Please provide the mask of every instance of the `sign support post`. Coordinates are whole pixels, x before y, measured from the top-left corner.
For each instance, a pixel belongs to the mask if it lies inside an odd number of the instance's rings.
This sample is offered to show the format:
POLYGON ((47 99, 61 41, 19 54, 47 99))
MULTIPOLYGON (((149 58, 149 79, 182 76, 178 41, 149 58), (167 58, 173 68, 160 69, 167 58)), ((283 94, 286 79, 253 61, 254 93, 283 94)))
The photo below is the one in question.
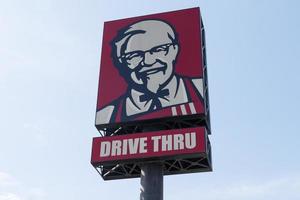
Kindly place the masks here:
POLYGON ((163 200, 163 164, 160 162, 154 162, 152 163, 147 163, 142 165, 141 168, 141 187, 140 200, 163 200))

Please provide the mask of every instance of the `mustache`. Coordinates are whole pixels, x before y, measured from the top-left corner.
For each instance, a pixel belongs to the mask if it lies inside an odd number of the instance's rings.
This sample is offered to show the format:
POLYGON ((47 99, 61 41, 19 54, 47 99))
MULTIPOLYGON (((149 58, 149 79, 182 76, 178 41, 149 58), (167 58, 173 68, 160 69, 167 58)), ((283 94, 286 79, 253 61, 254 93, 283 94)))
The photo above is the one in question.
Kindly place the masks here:
POLYGON ((130 71, 133 72, 134 72, 139 80, 142 79, 146 79, 147 76, 158 72, 159 71, 163 71, 164 75, 165 74, 167 67, 167 63, 164 62, 160 60, 156 60, 156 62, 150 65, 148 64, 140 64, 134 69, 130 71))

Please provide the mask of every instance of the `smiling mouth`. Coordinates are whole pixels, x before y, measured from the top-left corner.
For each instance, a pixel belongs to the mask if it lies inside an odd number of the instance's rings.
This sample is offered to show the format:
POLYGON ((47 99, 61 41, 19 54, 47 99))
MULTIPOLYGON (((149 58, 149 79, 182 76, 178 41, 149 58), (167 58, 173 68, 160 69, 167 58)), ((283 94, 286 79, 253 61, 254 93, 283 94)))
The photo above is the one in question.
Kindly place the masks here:
POLYGON ((139 72, 141 76, 148 76, 154 74, 155 74, 162 71, 164 75, 166 71, 167 66, 166 68, 166 66, 161 66, 163 67, 157 67, 152 69, 144 70, 139 72))

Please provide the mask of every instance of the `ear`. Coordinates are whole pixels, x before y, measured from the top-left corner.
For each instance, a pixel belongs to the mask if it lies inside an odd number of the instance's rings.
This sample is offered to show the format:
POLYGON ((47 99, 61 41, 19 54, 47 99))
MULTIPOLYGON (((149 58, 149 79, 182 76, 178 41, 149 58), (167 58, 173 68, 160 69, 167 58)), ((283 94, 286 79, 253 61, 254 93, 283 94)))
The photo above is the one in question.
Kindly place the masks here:
POLYGON ((177 44, 175 44, 169 47, 169 54, 172 55, 173 59, 176 60, 179 50, 179 45, 177 44))
POLYGON ((175 56, 177 56, 179 49, 179 45, 178 44, 174 44, 173 47, 175 51, 174 53, 177 55, 175 56))

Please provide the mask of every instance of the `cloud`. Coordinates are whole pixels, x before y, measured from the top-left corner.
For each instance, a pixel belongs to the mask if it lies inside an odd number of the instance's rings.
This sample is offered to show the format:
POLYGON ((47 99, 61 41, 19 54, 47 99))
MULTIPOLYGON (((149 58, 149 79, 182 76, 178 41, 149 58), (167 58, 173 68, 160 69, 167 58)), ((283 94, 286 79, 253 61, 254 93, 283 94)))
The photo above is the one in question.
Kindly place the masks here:
POLYGON ((18 195, 11 193, 0 193, 0 200, 22 200, 18 195))
POLYGON ((0 200, 41 200, 46 199, 46 193, 42 188, 34 187, 30 187, 26 186, 20 182, 12 176, 10 174, 3 172, 0 171, 0 200))
POLYGON ((31 188, 28 192, 27 197, 28 195, 28 200, 36 200, 34 199, 38 200, 45 199, 46 195, 45 191, 43 189, 39 188, 31 188))
POLYGON ((277 178, 261 181, 260 182, 256 181, 247 182, 233 183, 228 180, 228 184, 218 184, 206 186, 205 183, 201 183, 201 187, 197 186, 186 190, 184 192, 172 194, 171 199, 177 200, 186 198, 186 195, 193 197, 198 197, 202 199, 209 200, 263 200, 267 199, 278 200, 300 200, 300 175, 288 176, 290 177, 277 178))
POLYGON ((0 171, 0 186, 3 187, 16 186, 18 183, 16 179, 15 179, 10 175, 6 173, 0 171))
POLYGON ((300 193, 299 195, 300 187, 300 178, 283 178, 281 179, 277 179, 254 183, 244 183, 211 190, 208 194, 206 199, 215 200, 213 199, 224 200, 248 200, 252 199, 261 200, 268 198, 269 199, 286 199, 288 195, 290 200, 295 199, 295 200, 300 198, 300 193))

